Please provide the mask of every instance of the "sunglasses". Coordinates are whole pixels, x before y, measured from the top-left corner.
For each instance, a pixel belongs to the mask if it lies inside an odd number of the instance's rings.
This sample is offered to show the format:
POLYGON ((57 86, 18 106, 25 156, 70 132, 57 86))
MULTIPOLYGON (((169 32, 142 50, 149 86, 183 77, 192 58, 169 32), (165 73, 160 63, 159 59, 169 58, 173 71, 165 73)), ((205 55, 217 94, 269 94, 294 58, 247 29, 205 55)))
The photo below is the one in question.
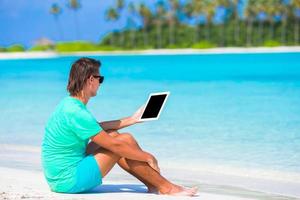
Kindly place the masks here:
POLYGON ((97 78, 99 78, 99 84, 102 84, 104 80, 104 76, 96 76, 96 75, 92 77, 97 78))

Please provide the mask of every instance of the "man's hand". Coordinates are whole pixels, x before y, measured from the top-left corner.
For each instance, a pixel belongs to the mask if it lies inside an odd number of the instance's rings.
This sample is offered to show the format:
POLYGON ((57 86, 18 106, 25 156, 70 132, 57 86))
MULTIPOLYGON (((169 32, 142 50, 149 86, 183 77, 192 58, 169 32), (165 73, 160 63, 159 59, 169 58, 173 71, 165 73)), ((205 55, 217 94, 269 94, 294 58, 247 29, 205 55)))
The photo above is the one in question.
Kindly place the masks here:
POLYGON ((145 107, 145 105, 142 106, 130 117, 132 121, 133 124, 137 123, 141 123, 139 120, 141 117, 144 111, 145 107))

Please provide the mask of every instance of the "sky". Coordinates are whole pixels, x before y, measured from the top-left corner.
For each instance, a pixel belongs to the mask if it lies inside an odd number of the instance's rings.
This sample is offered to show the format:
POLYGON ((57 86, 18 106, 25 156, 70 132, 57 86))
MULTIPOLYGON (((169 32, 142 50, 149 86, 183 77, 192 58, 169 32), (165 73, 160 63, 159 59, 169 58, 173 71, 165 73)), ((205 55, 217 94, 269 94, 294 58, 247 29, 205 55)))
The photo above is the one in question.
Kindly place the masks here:
MULTIPOLYGON (((107 9, 115 4, 115 0, 81 0, 82 7, 77 13, 78 24, 79 30, 79 34, 76 33, 76 28, 74 18, 74 11, 68 9, 67 4, 68 0, 0 0, 0 47, 6 47, 15 44, 21 44, 28 48, 34 45, 37 40, 43 38, 47 38, 53 41, 65 41, 84 40, 94 42, 100 42, 103 37, 112 30, 121 28, 126 26, 126 13, 125 9, 120 20, 113 22, 108 22, 105 18, 105 13, 107 9), (49 13, 52 3, 56 3, 63 9, 59 19, 60 26, 62 30, 62 37, 60 34, 53 15, 49 13)), ((154 7, 156 0, 127 0, 126 3, 133 2, 143 2, 154 7)), ((137 18, 136 23, 138 25, 142 23, 137 18)))
MULTIPOLYGON (((105 12, 107 8, 115 4, 115 0, 82 0, 81 3, 82 7, 77 14, 79 27, 79 33, 77 36, 74 19, 74 12, 67 8, 67 0, 0 0, 0 46, 8 46, 14 44, 22 44, 26 47, 30 47, 34 45, 36 40, 43 38, 49 38, 50 40, 57 41, 61 40, 61 38, 54 17, 49 12, 52 4, 57 3, 63 8, 63 12, 59 17, 59 21, 61 25, 63 34, 62 40, 66 41, 81 40, 85 40, 95 42, 99 42, 102 37, 110 31, 118 27, 125 26, 126 22, 125 17, 115 23, 107 22, 105 18, 105 12)), ((152 1, 154 2, 154 0, 148 0, 148 3, 152 1)), ((131 0, 135 2, 139 0, 131 0)))

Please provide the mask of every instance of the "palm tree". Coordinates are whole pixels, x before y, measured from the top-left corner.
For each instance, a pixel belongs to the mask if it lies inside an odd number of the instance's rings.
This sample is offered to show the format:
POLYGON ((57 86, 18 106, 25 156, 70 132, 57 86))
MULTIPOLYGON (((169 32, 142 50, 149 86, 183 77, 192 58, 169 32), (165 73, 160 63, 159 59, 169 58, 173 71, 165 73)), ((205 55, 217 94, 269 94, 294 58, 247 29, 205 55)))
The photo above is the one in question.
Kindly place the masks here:
POLYGON ((294 9, 293 8, 295 21, 294 36, 295 44, 296 46, 299 42, 299 31, 300 15, 300 0, 293 0, 292 2, 292 6, 294 9))
POLYGON ((78 40, 80 37, 80 32, 78 20, 77 15, 77 11, 81 8, 81 4, 80 4, 79 0, 69 0, 67 5, 70 9, 74 11, 74 24, 75 22, 76 36, 78 40))
MULTIPOLYGON (((116 0, 116 10, 117 10, 119 14, 118 15, 120 16, 122 11, 124 8, 124 0, 116 0)), ((120 31, 120 39, 119 43, 120 41, 120 46, 123 46, 124 42, 124 34, 126 34, 122 31, 120 31)))
POLYGON ((148 36, 147 32, 148 30, 148 26, 149 26, 152 15, 152 14, 149 8, 148 9, 144 3, 142 3, 141 5, 140 3, 139 9, 139 13, 143 20, 143 30, 144 46, 147 47, 148 45, 148 36))
POLYGON ((62 41, 63 39, 63 34, 59 21, 59 16, 62 12, 62 10, 59 6, 59 5, 55 3, 53 4, 52 5, 50 9, 50 12, 54 17, 57 27, 59 35, 60 40, 62 41))
POLYGON ((270 23, 269 30, 269 35, 271 40, 273 40, 274 36, 274 30, 275 16, 279 14, 280 10, 279 11, 280 0, 269 0, 266 7, 266 11, 268 15, 269 25, 270 23))
POLYGON ((246 45, 248 46, 252 46, 252 37, 251 39, 252 34, 253 24, 255 13, 254 5, 255 5, 256 0, 249 0, 248 3, 247 7, 246 7, 244 15, 245 15, 246 19, 247 26, 246 31, 246 45))
MULTIPOLYGON (((188 19, 192 19, 197 17, 193 14, 195 13, 194 11, 194 9, 195 11, 194 6, 192 1, 188 1, 183 7, 183 11, 185 15, 188 19)), ((194 43, 196 43, 198 40, 198 34, 197 27, 198 29, 197 24, 198 23, 193 24, 195 25, 194 43)))
POLYGON ((230 2, 227 0, 219 0, 217 1, 218 5, 217 6, 221 9, 223 9, 224 15, 222 17, 220 25, 219 37, 220 39, 220 46, 224 46, 225 44, 226 33, 225 30, 225 24, 227 19, 226 18, 227 13, 227 9, 229 6, 230 2))
POLYGON ((261 1, 256 1, 257 6, 256 9, 256 16, 258 20, 259 25, 258 30, 258 44, 262 44, 264 37, 264 24, 267 19, 267 8, 268 8, 267 4, 268 0, 259 0, 261 1))
POLYGON ((285 45, 286 41, 286 32, 285 28, 286 29, 288 13, 287 12, 287 6, 283 3, 281 3, 278 8, 278 12, 279 12, 281 17, 280 20, 281 25, 280 30, 281 30, 280 33, 280 38, 281 44, 285 45))
POLYGON ((210 26, 212 22, 212 19, 215 14, 215 2, 213 1, 207 0, 203 0, 204 6, 206 7, 204 11, 206 18, 206 40, 209 41, 210 41, 210 26))
POLYGON ((242 0, 233 0, 233 13, 234 23, 235 21, 234 26, 234 41, 235 45, 238 45, 239 44, 240 36, 240 26, 239 9, 239 5, 241 1, 242 0))
POLYGON ((275 3, 274 0, 270 0, 267 2, 266 11, 267 15, 267 19, 269 22, 269 39, 272 40, 274 35, 274 16, 276 12, 274 4, 275 3))
POLYGON ((130 2, 128 8, 129 15, 128 20, 128 21, 130 25, 130 30, 131 28, 130 32, 131 44, 134 49, 135 47, 135 35, 136 29, 135 31, 136 24, 134 19, 133 19, 137 12, 135 5, 133 2, 130 2))
POLYGON ((125 5, 124 4, 124 0, 117 0, 116 2, 116 6, 118 10, 119 10, 123 9, 125 5))
POLYGON ((175 42, 175 27, 178 19, 177 18, 177 13, 180 6, 178 0, 169 0, 170 8, 170 9, 167 14, 168 23, 169 27, 169 45, 173 45, 175 42))
POLYGON ((165 6, 163 1, 158 1, 156 4, 156 15, 154 21, 154 22, 156 26, 156 34, 157 44, 157 48, 161 48, 162 46, 162 28, 164 17, 166 13, 165 6))
POLYGON ((188 3, 184 6, 184 10, 186 14, 189 18, 193 18, 196 19, 195 26, 194 43, 197 43, 199 41, 200 37, 200 23, 199 16, 204 13, 204 10, 205 8, 203 4, 203 1, 196 0, 192 0, 192 1, 188 3))
MULTIPOLYGON (((117 19, 118 21, 119 16, 118 11, 117 13, 116 9, 112 8, 109 8, 107 12, 106 13, 106 18, 107 20, 115 22, 117 19)), ((114 39, 114 31, 113 31, 110 38, 110 44, 113 46, 115 44, 114 39)))

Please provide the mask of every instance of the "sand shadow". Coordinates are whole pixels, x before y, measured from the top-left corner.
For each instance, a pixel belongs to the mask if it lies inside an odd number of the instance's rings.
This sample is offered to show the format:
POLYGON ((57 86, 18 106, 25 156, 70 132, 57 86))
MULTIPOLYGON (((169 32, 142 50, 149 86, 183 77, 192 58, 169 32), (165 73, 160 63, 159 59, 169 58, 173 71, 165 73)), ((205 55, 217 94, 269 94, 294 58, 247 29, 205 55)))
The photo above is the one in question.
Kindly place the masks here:
POLYGON ((101 185, 94 188, 84 193, 90 193, 88 194, 95 193, 147 193, 147 187, 143 185, 135 184, 104 184, 106 185, 101 185))

